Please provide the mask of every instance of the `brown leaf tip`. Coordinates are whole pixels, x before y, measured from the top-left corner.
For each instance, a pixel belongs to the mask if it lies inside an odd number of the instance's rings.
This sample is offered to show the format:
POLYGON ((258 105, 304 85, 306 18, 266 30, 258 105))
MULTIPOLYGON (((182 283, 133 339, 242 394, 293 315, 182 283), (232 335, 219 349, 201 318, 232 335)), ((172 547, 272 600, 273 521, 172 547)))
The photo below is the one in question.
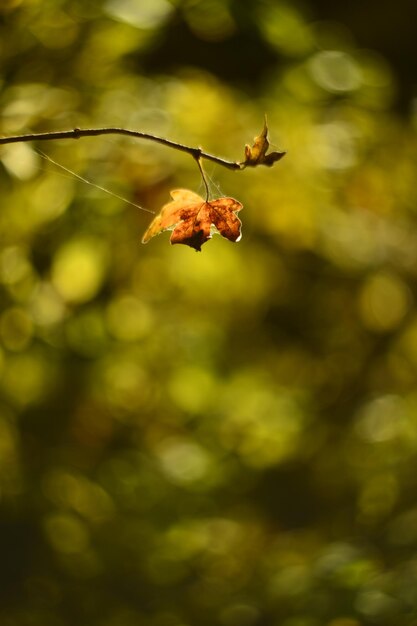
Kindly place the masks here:
POLYGON ((267 153, 269 147, 268 132, 268 128, 266 119, 265 117, 264 126, 260 134, 254 139, 254 143, 252 147, 246 144, 245 149, 245 159, 242 163, 243 167, 262 165, 270 167, 276 162, 283 158, 286 153, 283 151, 278 151, 267 153))

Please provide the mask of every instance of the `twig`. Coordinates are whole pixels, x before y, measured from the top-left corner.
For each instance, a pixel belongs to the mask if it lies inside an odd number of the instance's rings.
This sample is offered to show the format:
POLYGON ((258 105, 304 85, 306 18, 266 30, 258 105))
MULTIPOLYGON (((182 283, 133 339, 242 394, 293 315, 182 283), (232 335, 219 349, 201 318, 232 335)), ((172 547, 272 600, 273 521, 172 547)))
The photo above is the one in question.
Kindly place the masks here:
POLYGON ((226 168, 233 170, 240 170, 245 168, 243 163, 230 161, 204 151, 200 148, 191 147, 154 135, 138 131, 130 130, 122 128, 111 128, 84 129, 76 128, 66 131, 59 131, 40 133, 33 133, 21 135, 5 137, 0 137, 0 145, 12 143, 23 142, 66 139, 78 139, 84 137, 88 137, 113 134, 125 135, 152 141, 183 152, 190 154, 198 163, 200 159, 206 159, 226 168))

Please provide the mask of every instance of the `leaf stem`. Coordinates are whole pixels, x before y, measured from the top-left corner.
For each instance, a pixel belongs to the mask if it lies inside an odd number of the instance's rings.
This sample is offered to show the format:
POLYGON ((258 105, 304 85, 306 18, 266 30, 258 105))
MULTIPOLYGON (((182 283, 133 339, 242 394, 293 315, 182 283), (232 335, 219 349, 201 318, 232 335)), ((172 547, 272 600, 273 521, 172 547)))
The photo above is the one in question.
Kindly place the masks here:
MULTIPOLYGON (((206 152, 199 148, 192 147, 161 137, 151 134, 122 128, 112 127, 104 128, 85 129, 75 128, 71 130, 40 133, 34 133, 5 137, 0 137, 0 145, 12 143, 23 142, 52 140, 67 139, 77 139, 85 137, 114 134, 130 136, 155 142, 180 151, 190 154, 199 163, 199 159, 205 159, 213 162, 223 167, 233 170, 239 170, 244 169, 244 164, 239 162, 234 162, 206 152)), ((204 180, 206 187, 208 183, 204 180)))
POLYGON ((210 193, 208 184, 204 170, 202 163, 201 158, 195 158, 196 161, 202 177, 203 182, 205 187, 206 195, 205 201, 208 202, 210 193))

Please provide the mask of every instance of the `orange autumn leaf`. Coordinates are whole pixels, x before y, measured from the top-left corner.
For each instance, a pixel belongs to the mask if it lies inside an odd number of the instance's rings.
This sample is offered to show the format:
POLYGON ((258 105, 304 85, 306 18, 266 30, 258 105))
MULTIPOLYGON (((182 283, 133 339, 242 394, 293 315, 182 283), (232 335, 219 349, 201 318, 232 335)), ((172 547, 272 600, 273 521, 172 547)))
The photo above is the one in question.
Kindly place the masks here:
POLYGON ((170 240, 172 244, 185 244, 200 252, 202 245, 212 237, 213 226, 224 237, 236 243, 241 237, 241 222, 236 213, 243 208, 241 203, 230 197, 223 197, 208 201, 205 200, 197 194, 187 189, 179 189, 169 192, 173 200, 166 204, 152 222, 142 238, 142 242, 146 243, 153 237, 166 230, 173 230, 170 240))

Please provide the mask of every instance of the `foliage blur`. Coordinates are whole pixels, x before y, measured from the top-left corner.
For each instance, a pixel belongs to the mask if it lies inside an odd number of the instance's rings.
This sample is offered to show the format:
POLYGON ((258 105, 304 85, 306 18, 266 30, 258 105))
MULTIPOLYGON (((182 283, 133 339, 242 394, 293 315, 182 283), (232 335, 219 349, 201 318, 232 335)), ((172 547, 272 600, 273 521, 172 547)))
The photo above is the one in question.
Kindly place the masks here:
POLYGON ((380 54, 361 48, 342 24, 315 20, 312 8, 287 0, 91 0, 2 0, 0 7, 0 133, 6 135, 81 127, 120 126, 154 133, 231 159, 242 160, 244 145, 260 132, 267 111, 272 145, 289 153, 276 167, 234 173, 207 163, 213 192, 237 197, 243 204, 243 240, 236 245, 215 236, 199 254, 184 246, 170 247, 166 233, 144 246, 139 241, 152 216, 70 176, 39 154, 40 149, 67 168, 155 212, 169 199, 169 190, 184 186, 201 193, 202 183, 193 158, 161 146, 114 136, 0 147, 1 250, 0 379, 0 626, 329 626, 400 625, 417 624, 417 360, 416 115, 400 118, 395 114, 396 74, 380 54))

